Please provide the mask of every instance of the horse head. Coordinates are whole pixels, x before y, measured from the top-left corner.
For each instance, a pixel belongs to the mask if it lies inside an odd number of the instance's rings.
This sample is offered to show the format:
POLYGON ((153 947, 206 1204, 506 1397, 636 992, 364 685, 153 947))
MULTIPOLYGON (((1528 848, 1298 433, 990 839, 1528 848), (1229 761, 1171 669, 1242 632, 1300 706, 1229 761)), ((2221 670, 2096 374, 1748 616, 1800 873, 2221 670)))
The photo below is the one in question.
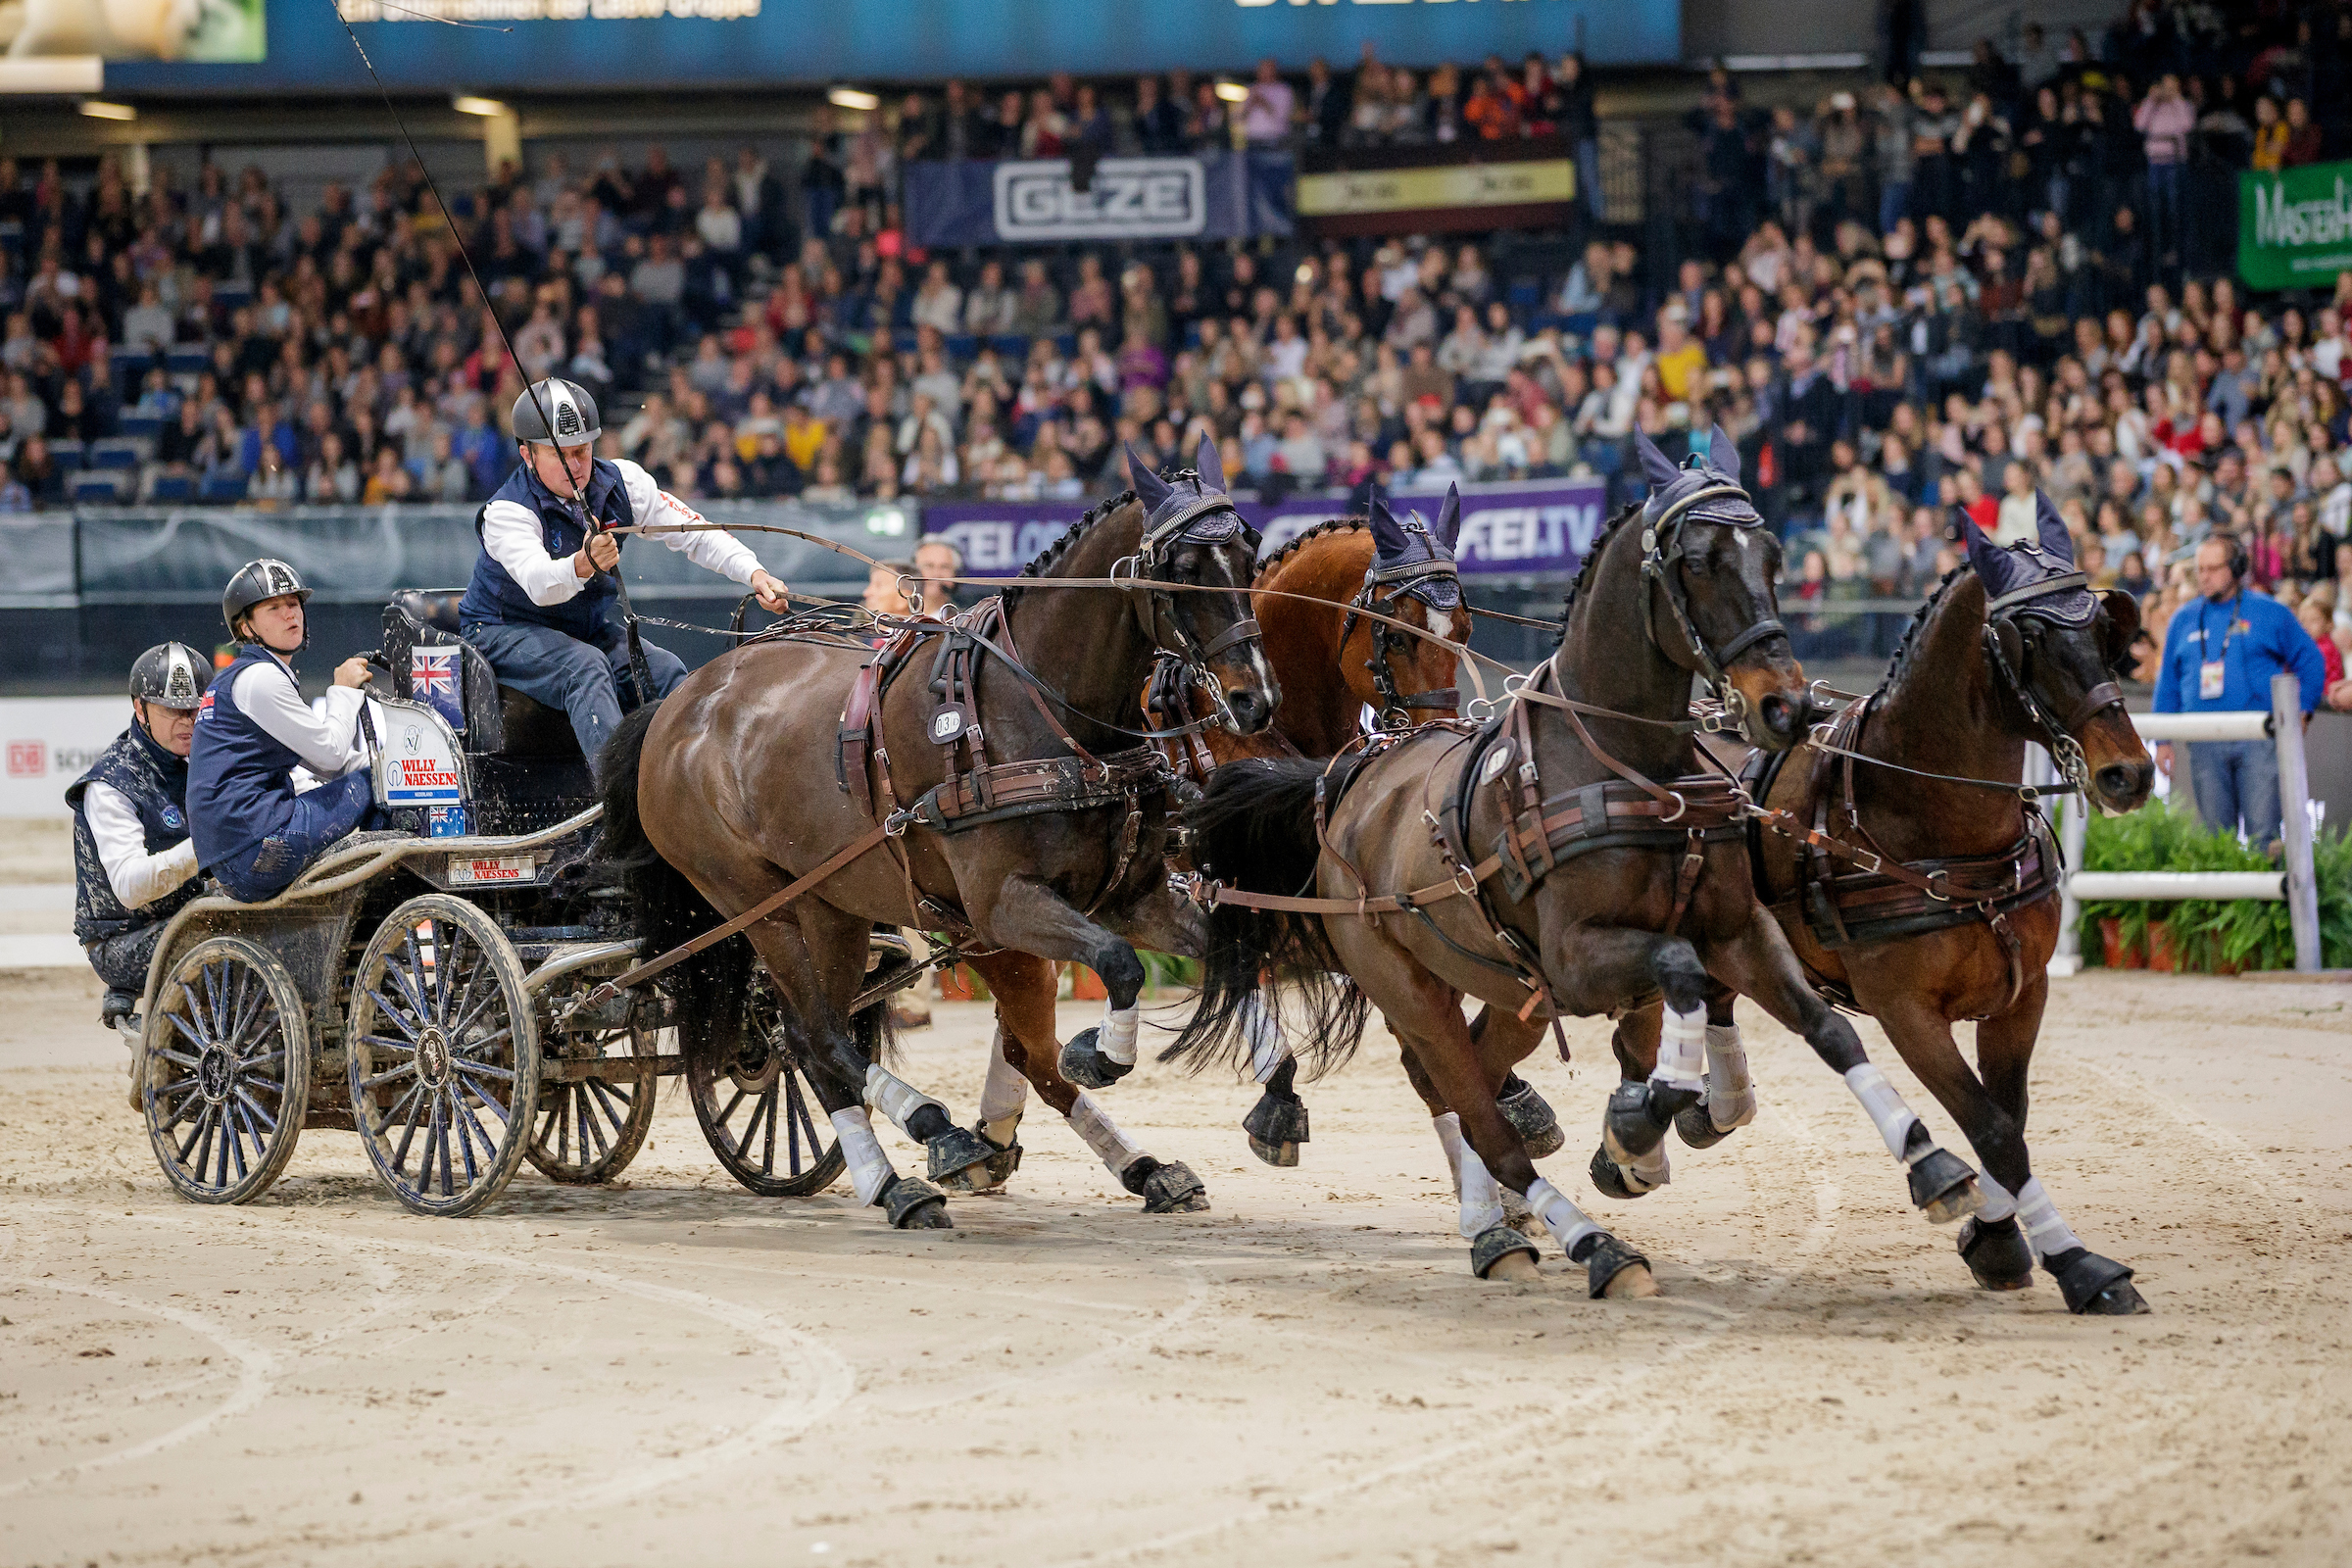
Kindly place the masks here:
POLYGON ((2036 491, 2036 538, 1999 547, 1963 514, 1958 518, 1972 567, 1986 596, 1984 647, 2008 700, 2021 711, 2025 732, 2048 748, 2070 779, 2106 809, 2125 813, 2144 804, 2153 786, 2154 767, 2124 705, 2118 678, 2128 668, 2140 619, 2132 596, 2115 590, 2092 591, 2075 560, 2068 528, 2045 494, 2036 491))
POLYGON ((1454 680, 1459 658, 1454 649, 1468 640, 1471 625, 1463 604, 1453 551, 1460 527, 1459 488, 1450 484, 1433 526, 1415 511, 1398 519, 1376 487, 1366 513, 1376 552, 1355 604, 1436 635, 1420 638, 1384 624, 1350 615, 1343 632, 1342 663, 1352 669, 1358 662, 1352 650, 1358 636, 1366 646, 1361 667, 1372 677, 1374 706, 1384 726, 1406 727, 1422 718, 1451 714, 1458 706, 1454 680))
POLYGON ((1668 660, 1703 677, 1750 744, 1766 751, 1786 751, 1803 737, 1810 708, 1806 679, 1778 615, 1776 589, 1783 551, 1740 482, 1740 465, 1733 439, 1716 425, 1705 454, 1679 467, 1637 432, 1637 445, 1651 492, 1642 508, 1643 619, 1650 638, 1668 660))
POLYGON ((1264 654, 1250 599, 1258 537, 1227 496, 1225 474, 1214 442, 1203 437, 1193 468, 1162 479, 1130 447, 1126 455, 1141 513, 1135 549, 1113 571, 1134 581, 1139 619, 1151 644, 1183 660, 1199 684, 1216 693, 1224 726, 1237 735, 1254 734, 1269 725, 1281 693, 1264 654), (1171 592, 1157 585, 1229 590, 1225 592, 1171 592))

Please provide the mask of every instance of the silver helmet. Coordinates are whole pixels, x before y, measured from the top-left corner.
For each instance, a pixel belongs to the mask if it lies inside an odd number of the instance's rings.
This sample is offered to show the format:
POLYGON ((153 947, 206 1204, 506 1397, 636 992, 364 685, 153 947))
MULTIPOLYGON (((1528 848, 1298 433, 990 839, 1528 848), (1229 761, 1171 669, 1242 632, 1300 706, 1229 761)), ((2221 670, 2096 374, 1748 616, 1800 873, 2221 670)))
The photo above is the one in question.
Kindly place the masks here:
POLYGON ((210 662, 183 643, 169 642, 147 650, 133 664, 129 680, 129 696, 151 705, 184 711, 198 708, 214 674, 210 662))
POLYGON ((551 376, 527 387, 514 401, 510 418, 514 436, 518 442, 550 444, 563 448, 592 445, 602 433, 599 412, 593 396, 575 381, 551 376))
POLYGON ((247 564, 232 576, 223 595, 221 606, 223 617, 232 635, 237 635, 237 622, 250 609, 264 601, 291 594, 307 605, 313 593, 290 564, 278 559, 265 558, 247 564))

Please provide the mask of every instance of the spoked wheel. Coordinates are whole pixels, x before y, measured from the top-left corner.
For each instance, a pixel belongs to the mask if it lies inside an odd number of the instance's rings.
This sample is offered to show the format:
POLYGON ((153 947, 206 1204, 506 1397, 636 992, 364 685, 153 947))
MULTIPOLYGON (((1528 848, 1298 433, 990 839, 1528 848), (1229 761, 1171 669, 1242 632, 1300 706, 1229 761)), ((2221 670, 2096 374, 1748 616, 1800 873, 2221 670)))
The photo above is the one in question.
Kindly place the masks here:
POLYGON ((145 1025, 146 1079, 140 1095, 151 1141, 165 1176, 183 1197, 200 1203, 243 1203, 265 1193, 290 1158, 308 1108, 312 1042, 302 998, 288 969, 272 953, 243 936, 218 936, 200 943, 182 957, 160 992, 145 1025))
POLYGON ((352 985, 347 1028, 349 1078, 355 1121, 379 1177, 405 1206, 421 1214, 462 1217, 481 1209, 506 1186, 524 1155, 539 1101, 540 1058, 536 1021, 521 963, 504 934, 486 913, 458 898, 430 894, 405 903, 389 914, 361 957, 352 985))
POLYGON ((655 1111, 657 1044, 654 1031, 632 1024, 621 1029, 592 1028, 558 1036, 551 1058, 567 1066, 583 1061, 601 1061, 600 1077, 542 1083, 535 1132, 525 1152, 531 1163, 554 1182, 574 1185, 598 1184, 619 1175, 639 1152, 648 1134, 655 1111))
MULTIPOLYGON (((731 1049, 688 1049, 685 1065, 690 1097, 705 1136, 723 1167, 750 1192, 766 1197, 808 1196, 823 1191, 847 1166, 837 1139, 782 1023, 782 1006, 764 972, 755 975, 740 1042, 731 1049)), ((858 1017, 861 1029, 871 1015, 878 1029, 879 1007, 858 1017)))

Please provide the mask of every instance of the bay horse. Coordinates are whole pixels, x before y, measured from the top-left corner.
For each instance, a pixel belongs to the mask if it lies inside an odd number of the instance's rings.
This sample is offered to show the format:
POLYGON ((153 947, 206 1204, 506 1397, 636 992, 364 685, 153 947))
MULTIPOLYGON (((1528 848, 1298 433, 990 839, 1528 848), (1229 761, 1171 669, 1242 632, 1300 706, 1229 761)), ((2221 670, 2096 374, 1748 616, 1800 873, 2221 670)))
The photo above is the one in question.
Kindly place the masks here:
MULTIPOLYGON (((1725 721, 1763 751, 1785 751, 1804 736, 1808 690, 1776 612, 1779 546, 1739 484, 1736 449, 1718 429, 1705 457, 1679 470, 1645 440, 1638 443, 1652 494, 1612 520, 1570 587, 1560 645, 1496 716, 1480 726, 1430 726, 1335 761, 1246 761, 1218 769, 1187 825, 1213 903, 1200 1005, 1168 1054, 1196 1064, 1243 1050, 1238 1023, 1269 963, 1285 964, 1319 1016, 1333 1013, 1334 968, 1385 1014, 1449 1107, 1436 1128, 1454 1159, 1473 1269, 1483 1277, 1530 1270, 1535 1247, 1505 1222, 1496 1183, 1518 1195, 1585 1271, 1592 1297, 1654 1294, 1646 1259, 1592 1220, 1539 1172, 1494 1100, 1505 1070, 1535 1049, 1549 1018, 1618 1011, 1663 995, 1669 1046, 1648 1080, 1611 1096, 1610 1146, 1629 1161, 1657 1147, 1675 1117, 1707 1095, 1701 1069, 1707 992, 1718 981, 1757 1000, 1843 1076, 1907 1172, 1912 1201, 1939 1223, 1962 1219, 1980 1203, 1973 1171, 1935 1145, 1841 1017, 1809 990, 1784 936, 1754 897, 1741 829, 1747 800, 1729 780, 1701 774, 1689 700, 1694 675, 1722 701, 1725 721), (1460 1012, 1465 993, 1489 1004, 1475 1036, 1460 1012)), ((1365 1021, 1358 1007, 1351 1027, 1318 1032, 1305 1048, 1327 1061, 1353 1049, 1365 1021)))
MULTIPOLYGON (((2139 616, 2128 594, 2089 591, 2056 509, 2037 492, 2037 539, 2001 549, 1962 516, 1969 558, 1924 604, 1878 689, 1844 709, 1814 743, 1763 763, 1755 789, 1761 806, 1785 814, 1751 833, 1757 887, 1819 993, 1879 1021, 1899 1054, 1960 1126, 1984 1167, 1985 1205, 1961 1228, 1958 1249, 1982 1288, 2029 1289, 2037 1258, 2075 1314, 2120 1315, 2147 1310, 2127 1266, 2089 1251, 2066 1224, 2032 1169, 2025 1138, 2029 1070, 2048 994, 2047 963, 2057 942, 2061 905, 2057 846, 2021 785, 2028 742, 2047 747, 2074 788, 2111 813, 2136 810, 2151 791, 2154 769, 2126 711, 2114 671, 2127 666, 2139 616), (1978 1071, 1972 1072, 1952 1035, 1958 1021, 1974 1019, 1978 1071)), ((1657 1045, 1655 1008, 1621 1019, 1614 1050, 1628 1079, 1646 1075, 1657 1045)), ((1705 1149, 1729 1133, 1697 1106, 1677 1121, 1686 1144, 1705 1149)), ((1710 995, 1708 1034, 1737 1033, 1729 993, 1710 995)), ((1641 1196, 1646 1181, 1615 1195, 1641 1196)))
POLYGON ((1162 651, 1182 657, 1239 733, 1262 731, 1280 700, 1247 598, 1256 538, 1231 503, 1213 444, 1203 441, 1196 468, 1164 481, 1129 456, 1136 488, 1091 511, 1001 593, 951 622, 910 621, 879 651, 842 640, 788 635, 745 644, 705 665, 660 705, 638 709, 614 735, 601 766, 606 860, 626 878, 657 950, 751 910, 808 877, 822 878, 729 940, 681 964, 670 986, 687 1051, 730 1050, 755 951, 782 999, 783 1026, 837 1132, 857 1194, 900 1227, 948 1228, 945 1196, 926 1179, 897 1174, 870 1130, 869 1103, 926 1149, 931 1175, 956 1175, 993 1152, 932 1099, 869 1057, 849 1026, 876 922, 947 931, 978 950, 967 959, 1006 998, 1034 997, 1043 974, 1043 1021, 1006 1004, 1004 1056, 1065 1117, 1124 1186, 1156 1211, 1206 1206, 1202 1185, 1187 1167, 1147 1154, 1054 1069, 1051 962, 1083 962, 1101 975, 1110 999, 1089 1053, 1120 1073, 1132 1066, 1144 969, 1133 945, 1197 952, 1198 922, 1170 892, 1164 864, 1172 779, 1157 753, 1138 745, 1141 684, 1162 651), (1054 591, 1056 578, 1119 583, 1054 591), (929 679, 907 673, 928 649, 929 679))

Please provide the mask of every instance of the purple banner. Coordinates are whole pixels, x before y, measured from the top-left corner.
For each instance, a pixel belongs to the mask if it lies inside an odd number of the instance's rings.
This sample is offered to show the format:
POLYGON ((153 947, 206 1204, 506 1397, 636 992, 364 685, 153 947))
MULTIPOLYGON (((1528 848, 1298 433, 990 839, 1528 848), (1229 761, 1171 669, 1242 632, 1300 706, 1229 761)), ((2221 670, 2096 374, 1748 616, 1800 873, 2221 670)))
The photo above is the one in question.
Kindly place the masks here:
MULTIPOLYGON (((1457 559, 1464 576, 1569 576, 1576 570, 1607 514, 1605 485, 1597 479, 1525 481, 1464 487, 1457 559)), ((924 533, 947 536, 962 553, 967 575, 1010 577, 1061 535, 1087 510, 1084 502, 957 502, 927 504, 922 509, 924 533)), ((1344 499, 1310 495, 1268 505, 1244 498, 1237 507, 1264 534, 1264 549, 1271 551, 1304 529, 1347 511, 1344 499)), ((1391 491, 1390 506, 1434 518, 1444 493, 1440 491, 1391 491)))

